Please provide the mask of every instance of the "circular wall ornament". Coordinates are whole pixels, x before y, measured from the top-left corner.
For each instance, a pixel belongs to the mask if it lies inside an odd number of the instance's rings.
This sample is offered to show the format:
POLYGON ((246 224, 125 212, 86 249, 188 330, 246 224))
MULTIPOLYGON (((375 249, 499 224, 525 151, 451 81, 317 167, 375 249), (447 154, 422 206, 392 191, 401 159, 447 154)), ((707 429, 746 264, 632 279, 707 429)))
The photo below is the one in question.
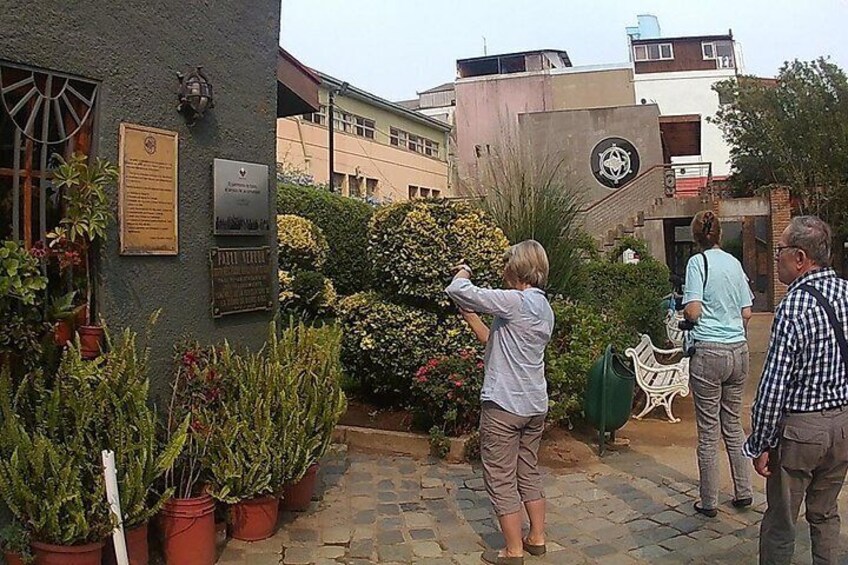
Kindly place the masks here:
POLYGON ((622 138, 611 137, 603 140, 596 145, 592 151, 590 159, 592 172, 596 180, 606 187, 617 189, 625 185, 638 175, 640 167, 640 158, 638 152, 632 143, 622 138))

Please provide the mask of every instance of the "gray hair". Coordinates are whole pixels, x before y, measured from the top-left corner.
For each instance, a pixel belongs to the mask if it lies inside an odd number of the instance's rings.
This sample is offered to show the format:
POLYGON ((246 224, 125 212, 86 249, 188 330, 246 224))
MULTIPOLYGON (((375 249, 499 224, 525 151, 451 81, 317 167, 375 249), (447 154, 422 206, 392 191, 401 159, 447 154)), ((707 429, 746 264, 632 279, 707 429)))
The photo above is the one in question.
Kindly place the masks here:
POLYGON ((543 246, 535 240, 526 240, 510 247, 505 254, 505 274, 516 281, 527 284, 537 288, 544 289, 547 283, 549 268, 548 258, 543 246))
POLYGON ((787 233, 787 245, 804 250, 812 261, 817 265, 823 267, 829 267, 831 262, 832 236, 831 228, 827 223, 815 216, 808 215, 793 218, 790 222, 787 233))

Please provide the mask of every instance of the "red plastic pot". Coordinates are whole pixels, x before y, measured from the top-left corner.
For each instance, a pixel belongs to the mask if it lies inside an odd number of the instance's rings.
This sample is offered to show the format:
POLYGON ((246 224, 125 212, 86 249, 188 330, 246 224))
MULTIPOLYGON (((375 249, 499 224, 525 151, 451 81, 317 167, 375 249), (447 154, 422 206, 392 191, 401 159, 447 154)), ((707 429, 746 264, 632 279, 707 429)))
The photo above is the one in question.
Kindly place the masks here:
POLYGON ((258 497, 253 499, 240 502, 231 506, 230 510, 232 529, 232 538, 247 541, 257 541, 266 539, 272 536, 276 528, 279 508, 279 500, 276 495, 258 497))
POLYGON ((308 509, 315 490, 317 479, 317 475, 319 467, 318 463, 314 463, 308 469, 299 482, 284 486, 281 504, 281 509, 289 511, 304 511, 308 509))
MULTIPOLYGON (((148 565, 149 561, 148 532, 148 524, 146 523, 131 529, 125 530, 125 541, 127 549, 127 553, 130 565, 148 565)), ((110 537, 107 542, 103 557, 103 565, 117 565, 112 538, 110 537)))
POLYGON ((4 551, 3 554, 6 565, 24 565, 24 562, 20 555, 13 553, 4 551))
POLYGON ((54 341, 56 345, 63 347, 69 342, 73 340, 73 327, 70 320, 60 320, 54 324, 54 341))
POLYGON ((66 546, 49 544, 38 542, 32 542, 32 547, 34 552, 35 562, 38 565, 100 565, 102 557, 104 542, 100 542, 83 545, 66 546))
POLYGON ((90 360, 97 358, 101 353, 105 333, 103 328, 99 326, 82 326, 78 328, 78 333, 80 340, 80 352, 83 359, 90 360))
POLYGON ((163 540, 162 545, 166 563, 170 565, 214 565, 216 558, 216 535, 214 514, 215 502, 209 494, 200 497, 185 499, 170 499, 163 507, 160 513, 160 521, 163 540))

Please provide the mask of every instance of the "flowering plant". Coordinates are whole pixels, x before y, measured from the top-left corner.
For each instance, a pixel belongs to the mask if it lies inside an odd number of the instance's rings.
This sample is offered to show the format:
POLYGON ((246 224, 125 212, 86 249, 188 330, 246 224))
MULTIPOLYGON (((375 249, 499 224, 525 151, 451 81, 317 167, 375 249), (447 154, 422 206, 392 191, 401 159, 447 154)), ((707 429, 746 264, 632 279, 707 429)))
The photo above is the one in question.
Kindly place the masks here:
POLYGON ((483 363, 476 351, 472 349, 465 349, 454 355, 432 358, 423 366, 419 368, 412 380, 413 410, 428 429, 431 425, 440 426, 448 435, 457 436, 473 430, 478 423, 480 412, 480 403, 479 398, 483 380, 483 363))

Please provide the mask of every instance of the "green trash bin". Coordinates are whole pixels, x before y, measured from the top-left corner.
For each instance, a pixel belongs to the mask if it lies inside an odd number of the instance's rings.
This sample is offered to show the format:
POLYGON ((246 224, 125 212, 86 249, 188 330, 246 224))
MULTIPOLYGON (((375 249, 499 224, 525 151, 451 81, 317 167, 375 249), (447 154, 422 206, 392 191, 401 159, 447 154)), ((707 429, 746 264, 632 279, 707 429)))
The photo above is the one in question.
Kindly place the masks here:
POLYGON ((599 433, 599 453, 603 455, 605 448, 605 432, 613 433, 627 422, 631 414, 634 393, 635 375, 626 360, 614 351, 612 345, 608 345, 604 353, 589 370, 583 408, 586 419, 599 433))

